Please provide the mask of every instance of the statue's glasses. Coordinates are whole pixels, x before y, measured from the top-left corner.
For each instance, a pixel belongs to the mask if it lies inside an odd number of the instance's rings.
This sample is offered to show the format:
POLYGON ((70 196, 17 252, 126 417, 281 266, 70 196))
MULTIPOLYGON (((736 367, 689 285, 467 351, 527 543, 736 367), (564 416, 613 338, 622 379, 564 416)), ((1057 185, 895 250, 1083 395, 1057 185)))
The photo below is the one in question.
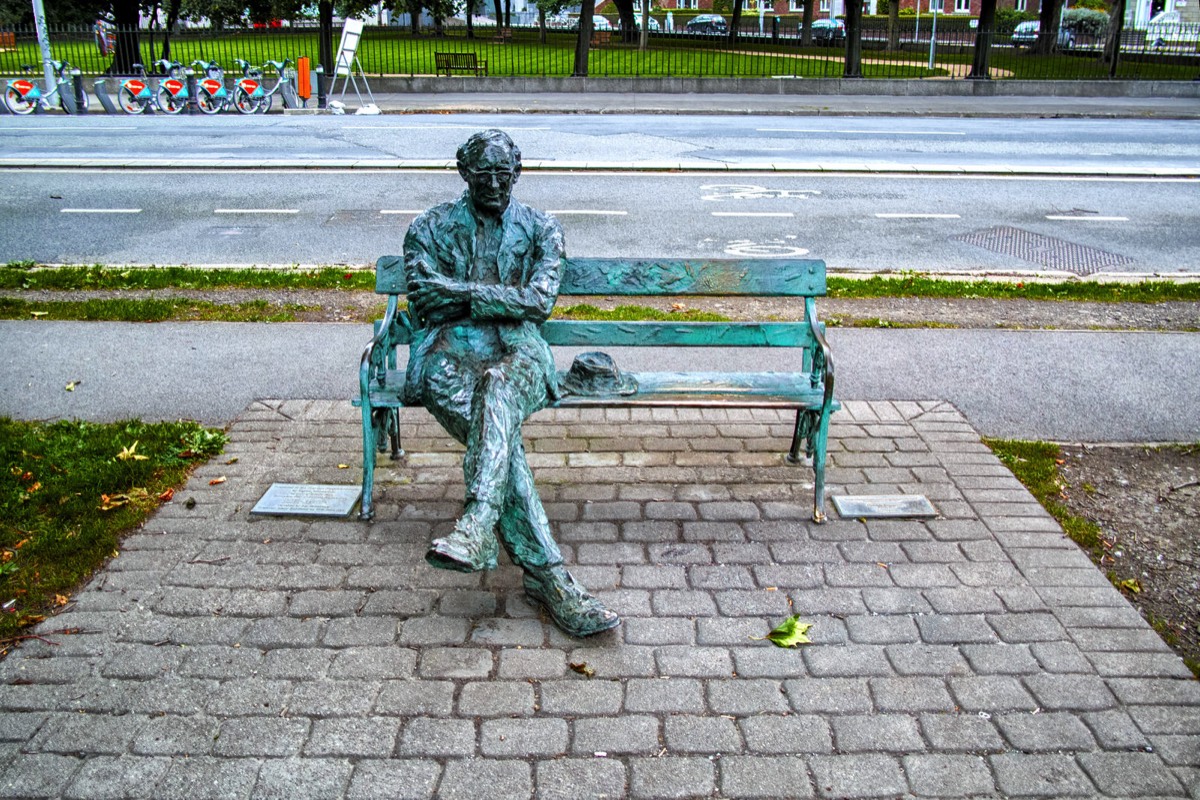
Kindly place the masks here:
POLYGON ((515 180, 516 176, 515 170, 507 169, 491 169, 479 170, 467 168, 466 173, 474 180, 479 180, 490 186, 494 182, 498 185, 509 185, 515 180))

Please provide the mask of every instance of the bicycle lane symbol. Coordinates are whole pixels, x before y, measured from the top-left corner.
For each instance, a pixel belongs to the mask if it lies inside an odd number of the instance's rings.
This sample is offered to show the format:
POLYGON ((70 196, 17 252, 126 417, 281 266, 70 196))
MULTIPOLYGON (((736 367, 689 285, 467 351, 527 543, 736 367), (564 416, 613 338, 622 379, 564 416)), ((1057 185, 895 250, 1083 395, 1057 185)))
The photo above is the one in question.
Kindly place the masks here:
POLYGON ((805 256, 810 252, 808 249, 789 244, 782 239, 771 239, 764 242, 757 242, 750 240, 732 240, 727 242, 724 252, 729 255, 752 258, 784 258, 805 256))
POLYGON ((808 199, 821 194, 821 190, 795 189, 774 189, 756 185, 742 184, 711 184, 701 186, 702 201, 744 200, 769 199, 792 199, 801 200, 808 199))

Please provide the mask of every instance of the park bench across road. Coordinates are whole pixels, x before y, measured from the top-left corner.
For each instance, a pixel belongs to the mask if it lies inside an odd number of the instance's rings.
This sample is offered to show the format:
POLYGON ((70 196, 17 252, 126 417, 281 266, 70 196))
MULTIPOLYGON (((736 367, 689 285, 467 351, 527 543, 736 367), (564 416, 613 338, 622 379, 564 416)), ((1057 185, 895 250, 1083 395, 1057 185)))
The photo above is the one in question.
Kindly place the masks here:
POLYGON ((476 54, 472 52, 434 52, 436 73, 445 73, 448 78, 454 71, 473 73, 478 76, 486 76, 488 72, 488 62, 484 60, 478 60, 476 54))
MULTIPOLYGON (((631 373, 639 385, 635 395, 563 396, 550 407, 633 407, 656 406, 695 407, 778 408, 796 410, 795 426, 787 461, 797 464, 803 451, 812 458, 814 477, 814 520, 823 523, 826 450, 830 415, 841 405, 833 398, 834 372, 831 355, 815 307, 815 298, 826 294, 826 274, 824 261, 799 259, 724 260, 636 260, 581 258, 566 261, 559 296, 791 296, 803 301, 805 314, 802 322, 629 322, 550 320, 542 325, 542 335, 551 345, 595 348, 636 346, 665 347, 683 346, 782 347, 799 348, 794 372, 683 373, 670 371, 631 373)), ((399 301, 405 290, 404 265, 401 256, 382 256, 376 265, 376 292, 389 296, 384 318, 375 323, 375 334, 364 351, 360 365, 360 397, 353 402, 363 410, 363 493, 360 518, 373 517, 373 487, 377 453, 390 452, 394 460, 403 456, 399 436, 399 410, 405 374, 396 351, 413 340, 412 323, 399 301)))

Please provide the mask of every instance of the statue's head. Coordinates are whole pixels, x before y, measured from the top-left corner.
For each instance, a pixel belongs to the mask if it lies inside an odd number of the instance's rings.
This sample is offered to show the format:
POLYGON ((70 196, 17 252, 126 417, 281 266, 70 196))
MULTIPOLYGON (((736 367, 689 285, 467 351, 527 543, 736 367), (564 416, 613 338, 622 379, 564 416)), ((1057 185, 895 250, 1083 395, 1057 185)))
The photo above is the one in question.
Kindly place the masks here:
POLYGON ((505 132, 495 129, 490 129, 472 135, 457 151, 457 165, 459 173, 468 185, 470 195, 475 206, 479 211, 497 215, 502 214, 509 204, 513 188, 521 172, 521 157, 520 150, 505 132))

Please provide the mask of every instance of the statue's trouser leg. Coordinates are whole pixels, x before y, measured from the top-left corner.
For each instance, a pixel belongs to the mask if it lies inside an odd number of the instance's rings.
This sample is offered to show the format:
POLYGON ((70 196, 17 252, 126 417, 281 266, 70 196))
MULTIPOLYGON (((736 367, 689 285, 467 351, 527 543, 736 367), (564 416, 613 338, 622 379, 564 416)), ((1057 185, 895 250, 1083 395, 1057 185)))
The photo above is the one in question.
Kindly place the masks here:
POLYGON ((562 563, 561 552, 553 538, 549 522, 535 487, 532 473, 526 459, 523 445, 518 439, 510 456, 508 491, 502 510, 499 527, 502 543, 514 563, 526 569, 557 565, 562 563))

